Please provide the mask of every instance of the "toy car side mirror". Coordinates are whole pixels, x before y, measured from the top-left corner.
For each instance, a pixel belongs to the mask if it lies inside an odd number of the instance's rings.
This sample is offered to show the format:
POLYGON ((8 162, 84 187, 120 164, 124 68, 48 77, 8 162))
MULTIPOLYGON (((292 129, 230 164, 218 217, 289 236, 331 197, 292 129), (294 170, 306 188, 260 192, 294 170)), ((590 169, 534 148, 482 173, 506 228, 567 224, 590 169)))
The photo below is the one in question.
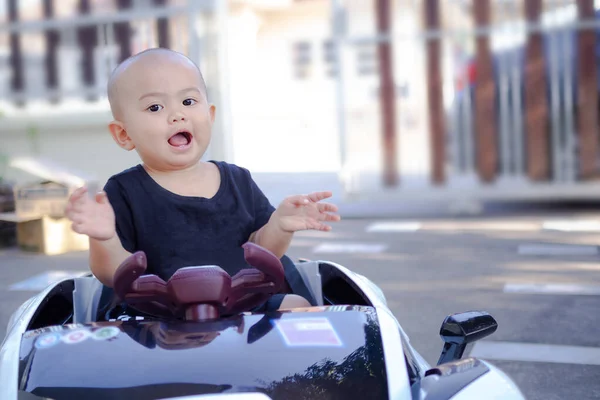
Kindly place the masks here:
POLYGON ((438 365, 460 359, 462 357, 467 345, 490 335, 496 331, 498 325, 496 321, 489 313, 480 311, 472 311, 451 315, 445 318, 440 329, 440 336, 445 343, 440 357, 437 364, 438 365))

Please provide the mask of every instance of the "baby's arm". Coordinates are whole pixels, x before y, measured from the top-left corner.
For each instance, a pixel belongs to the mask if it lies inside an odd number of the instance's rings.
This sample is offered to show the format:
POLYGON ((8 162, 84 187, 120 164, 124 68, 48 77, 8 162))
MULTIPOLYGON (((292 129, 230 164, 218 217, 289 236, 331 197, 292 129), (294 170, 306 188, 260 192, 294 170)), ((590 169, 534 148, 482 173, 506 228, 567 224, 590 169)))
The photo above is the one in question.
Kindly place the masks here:
POLYGON ((132 254, 124 249, 118 237, 115 234, 110 240, 100 241, 90 237, 90 268, 95 277, 105 285, 109 287, 113 287, 113 278, 116 270, 124 260, 132 254))
POLYGON ((293 237, 293 232, 286 232, 281 229, 277 221, 277 216, 273 213, 268 223, 260 229, 252 234, 249 240, 270 251, 276 255, 279 258, 283 257, 288 249, 293 237))
POLYGON ((66 215, 72 222, 72 228, 76 233, 88 235, 90 243, 90 270, 104 285, 112 287, 114 273, 120 264, 131 254, 124 249, 116 232, 114 211, 105 193, 98 193, 93 200, 87 194, 87 188, 80 188, 71 195, 66 210, 66 215))

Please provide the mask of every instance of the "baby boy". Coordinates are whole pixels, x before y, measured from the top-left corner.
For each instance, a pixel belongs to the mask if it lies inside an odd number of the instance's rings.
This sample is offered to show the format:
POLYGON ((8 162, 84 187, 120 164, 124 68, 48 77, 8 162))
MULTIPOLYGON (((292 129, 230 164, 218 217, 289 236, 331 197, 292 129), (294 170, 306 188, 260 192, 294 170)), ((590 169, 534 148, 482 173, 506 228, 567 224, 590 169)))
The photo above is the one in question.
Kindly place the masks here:
MULTIPOLYGON (((247 169, 222 161, 200 161, 210 142, 212 126, 215 119, 215 106, 209 103, 204 80, 198 67, 184 55, 167 49, 150 49, 130 57, 113 71, 108 84, 108 96, 114 120, 108 126, 115 143, 127 151, 136 150, 142 163, 110 177, 102 191, 93 197, 86 195, 87 188, 77 189, 70 198, 66 212, 75 232, 87 235, 90 240, 90 269, 105 286, 112 287, 113 275, 120 264, 133 252, 144 251, 148 259, 148 272, 167 280, 179 268, 198 265, 218 265, 232 276, 246 266, 241 244, 251 241, 269 250, 281 258, 287 250, 295 231, 310 229, 328 231, 332 228, 324 223, 338 221, 337 206, 321 201, 332 196, 331 192, 319 192, 288 197, 275 209, 253 180, 247 169)), ((263 311, 308 306, 309 302, 302 296, 277 294, 262 306, 263 311)))

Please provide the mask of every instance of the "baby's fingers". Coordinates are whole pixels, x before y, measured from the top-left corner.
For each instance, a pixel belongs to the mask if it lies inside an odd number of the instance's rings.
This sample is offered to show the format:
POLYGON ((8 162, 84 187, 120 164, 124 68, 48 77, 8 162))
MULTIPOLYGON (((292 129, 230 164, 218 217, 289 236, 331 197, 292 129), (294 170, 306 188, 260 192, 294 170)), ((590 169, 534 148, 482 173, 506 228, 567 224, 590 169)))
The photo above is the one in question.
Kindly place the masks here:
POLYGON ((331 226, 321 223, 317 223, 311 228, 315 230, 323 231, 327 232, 332 230, 331 226))
POLYGON ((84 200, 80 200, 74 203, 69 202, 65 209, 65 215, 70 221, 80 220, 89 214, 89 204, 84 200))
POLYGON ((323 191, 321 192, 314 192, 307 195, 308 198, 313 202, 318 202, 327 198, 332 197, 332 195, 333 195, 331 191, 323 191))
POLYGON ((296 206, 302 206, 307 204, 310 202, 306 195, 296 195, 295 196, 291 196, 287 198, 287 201, 296 206))
POLYGON ((80 200, 87 192, 87 188, 85 187, 81 187, 77 189, 71 194, 69 201, 74 203, 80 200))
POLYGON ((336 222, 340 221, 341 219, 342 218, 338 215, 326 213, 323 213, 322 216, 321 220, 325 221, 336 222))
POLYGON ((338 211, 338 207, 336 205, 329 203, 318 203, 317 205, 319 212, 336 212, 338 211))
POLYGON ((81 211, 82 207, 87 202, 87 198, 86 194, 88 190, 84 188, 80 188, 73 192, 69 199, 67 203, 67 207, 72 210, 76 210, 81 211))
POLYGON ((332 196, 332 192, 328 191, 321 192, 314 192, 307 195, 298 195, 287 197, 287 201, 296 206, 301 206, 306 205, 310 203, 317 203, 322 200, 328 198, 332 196))
POLYGON ((95 193, 95 201, 99 204, 105 204, 109 202, 108 199, 106 192, 102 191, 95 193))
POLYGON ((75 215, 80 213, 79 211, 75 209, 75 207, 73 203, 69 202, 65 208, 65 215, 68 219, 73 220, 73 218, 75 215))

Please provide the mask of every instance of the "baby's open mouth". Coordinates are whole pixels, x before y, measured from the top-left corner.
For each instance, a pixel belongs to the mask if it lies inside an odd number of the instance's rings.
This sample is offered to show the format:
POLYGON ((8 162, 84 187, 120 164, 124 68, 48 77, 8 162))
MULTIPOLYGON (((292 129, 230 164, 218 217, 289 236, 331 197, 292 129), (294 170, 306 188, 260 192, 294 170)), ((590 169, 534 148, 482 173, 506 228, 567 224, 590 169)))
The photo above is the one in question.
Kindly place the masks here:
POLYGON ((192 134, 190 132, 184 131, 180 131, 173 135, 168 139, 169 144, 176 147, 183 146, 185 146, 191 143, 192 138, 192 134))

